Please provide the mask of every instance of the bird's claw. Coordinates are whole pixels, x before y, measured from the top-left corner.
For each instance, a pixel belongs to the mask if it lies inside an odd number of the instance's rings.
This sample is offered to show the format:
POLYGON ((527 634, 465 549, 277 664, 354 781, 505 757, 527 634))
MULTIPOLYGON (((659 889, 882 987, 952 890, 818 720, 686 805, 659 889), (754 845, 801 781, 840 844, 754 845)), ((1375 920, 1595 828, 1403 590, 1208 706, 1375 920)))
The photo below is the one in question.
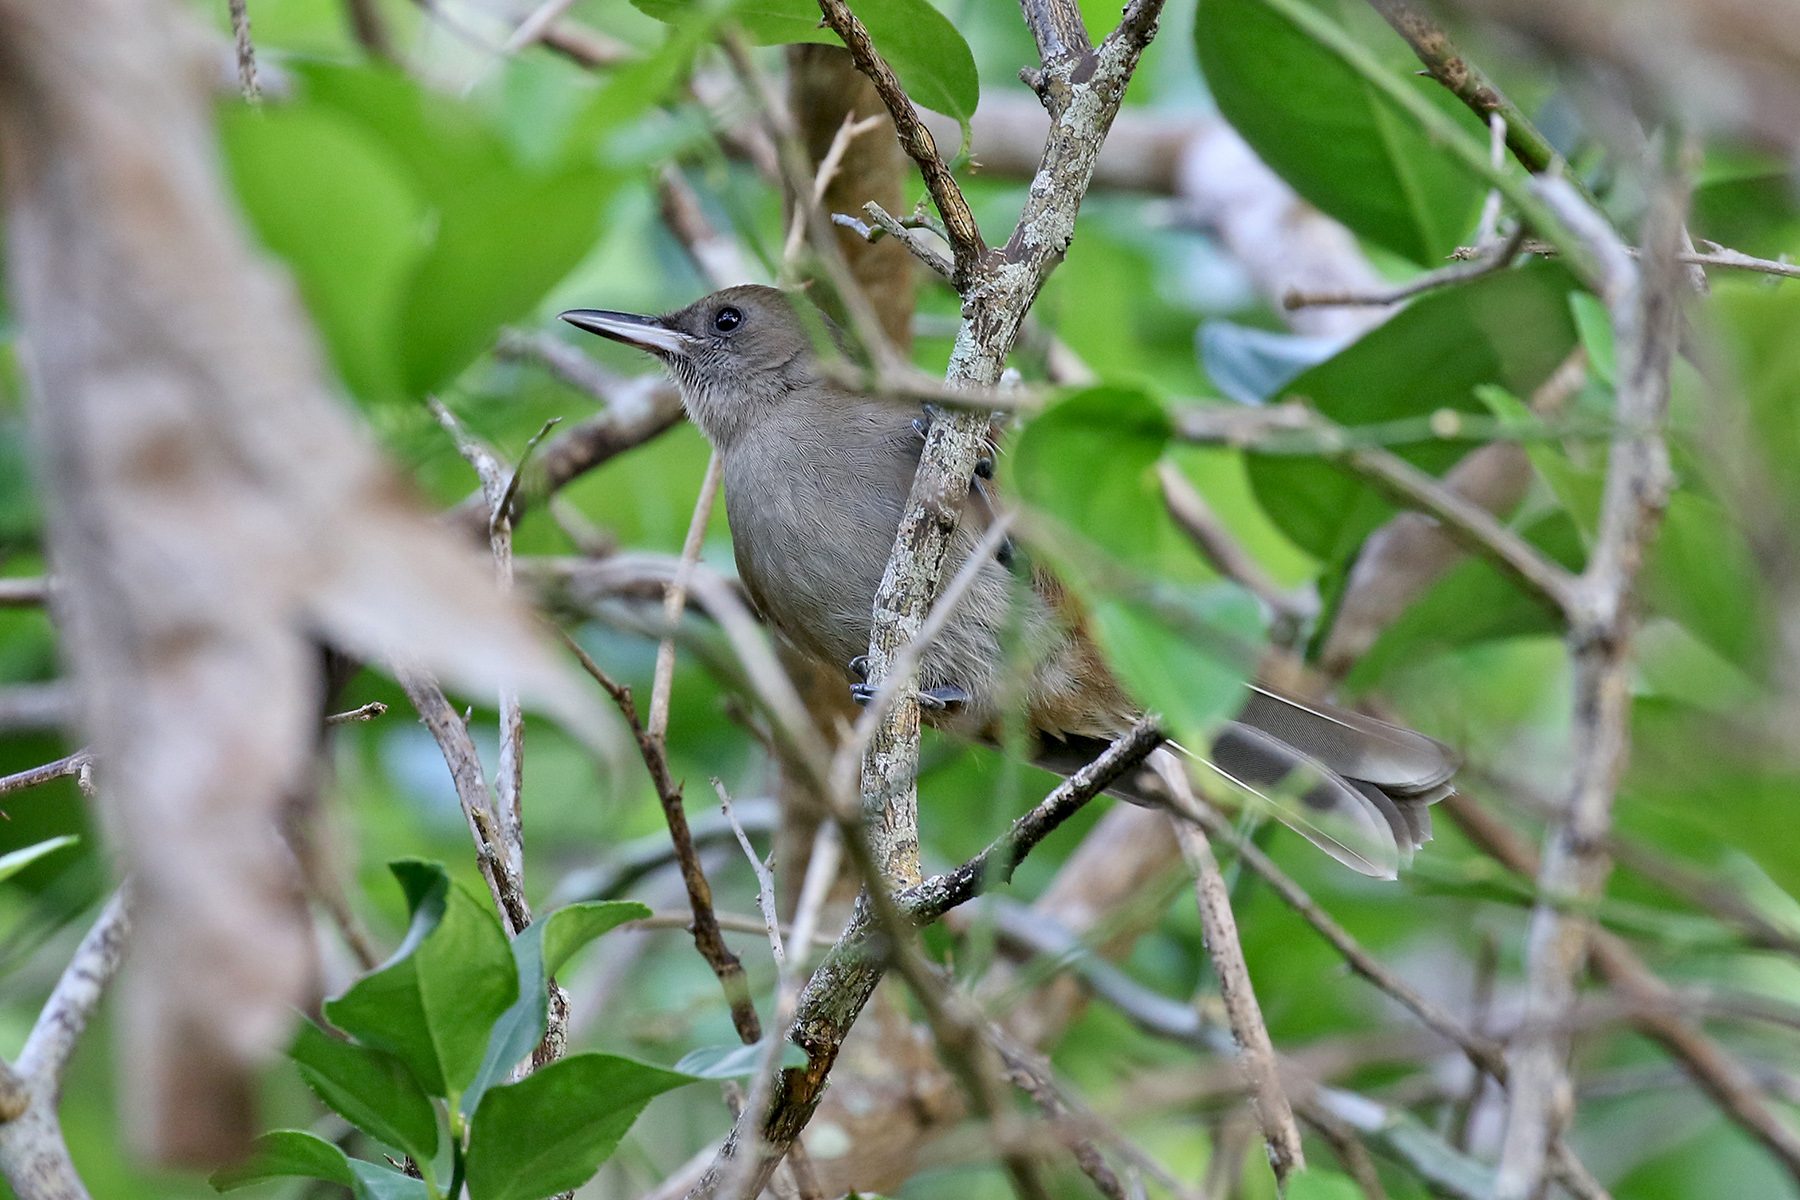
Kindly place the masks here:
MULTIPOLYGON (((922 710, 938 712, 953 712, 970 702, 970 696, 964 688, 956 685, 943 685, 916 693, 916 698, 922 710)), ((860 707, 866 707, 877 695, 879 688, 866 682, 851 684, 850 691, 853 701, 860 707)))

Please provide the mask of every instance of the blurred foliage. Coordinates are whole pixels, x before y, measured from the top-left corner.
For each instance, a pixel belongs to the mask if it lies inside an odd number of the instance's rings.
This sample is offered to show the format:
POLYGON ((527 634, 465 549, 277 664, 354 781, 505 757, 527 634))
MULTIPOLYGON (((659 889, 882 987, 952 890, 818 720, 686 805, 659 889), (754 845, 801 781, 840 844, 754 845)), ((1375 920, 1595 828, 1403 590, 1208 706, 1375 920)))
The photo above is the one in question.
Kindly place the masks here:
MULTIPOLYGON (((565 306, 661 311, 691 302, 705 284, 656 214, 655 170, 679 161, 712 219, 766 266, 784 236, 779 197, 747 165, 720 154, 688 79, 723 19, 736 17, 758 43, 828 37, 799 0, 578 0, 569 15, 630 49, 626 65, 588 72, 541 49, 494 54, 528 5, 447 4, 438 22, 401 0, 379 0, 409 70, 366 62, 336 0, 259 0, 251 6, 270 98, 261 111, 220 100, 220 158, 254 236, 291 271, 344 391, 429 502, 447 506, 473 490, 474 477, 422 404, 435 393, 504 454, 515 457, 548 417, 589 417, 596 403, 490 348, 507 325, 572 337, 551 318, 565 306)), ((1579 346, 1593 366, 1561 435, 1527 443, 1538 478, 1512 526, 1563 564, 1579 567, 1594 534, 1612 393, 1610 342, 1600 308, 1558 264, 1539 262, 1424 296, 1352 345, 1296 348, 1228 254, 1160 199, 1094 194, 1033 315, 1088 362, 1103 383, 1063 398, 1012 440, 1001 482, 1032 507, 1027 554, 1067 575, 1124 676, 1189 729, 1227 713, 1265 638, 1254 604, 1207 566, 1163 513, 1154 467, 1172 460, 1280 585, 1317 591, 1327 622, 1361 541, 1395 510, 1360 482, 1320 459, 1174 444, 1171 406, 1222 402, 1197 347, 1203 321, 1266 334, 1311 365, 1281 388, 1347 425, 1409 430, 1394 450, 1439 473, 1476 444, 1449 414, 1519 421, 1533 390, 1579 346)), ((1800 760, 1759 722, 1783 677, 1780 595, 1800 516, 1800 303, 1794 284, 1717 273, 1692 325, 1715 376, 1678 369, 1672 452, 1680 483, 1643 586, 1631 763, 1618 799, 1621 836, 1738 888, 1769 921, 1800 930, 1800 760)), ((1185 115, 1216 107, 1302 196, 1349 227, 1386 271, 1409 275, 1470 240, 1483 190, 1392 104, 1257 0, 1172 4, 1127 103, 1185 115)), ((1568 685, 1556 619, 1484 561, 1449 571, 1384 633, 1347 682, 1468 755, 1467 787, 1535 837, 1538 799, 1558 797, 1569 757, 1568 685)), ((1256 830, 1269 852, 1363 942, 1443 1003, 1467 1010, 1491 948, 1498 1020, 1516 1005, 1527 895, 1444 821, 1399 886, 1354 877, 1282 829, 1256 830)), ((359 910, 384 948, 401 944, 413 915, 387 874, 391 859, 441 859, 469 918, 487 902, 442 758, 389 679, 366 671, 340 697, 343 708, 381 699, 394 711, 332 735, 332 819, 359 910)), ((1620 1200, 1797 1196, 1793 1183, 1642 1041, 1600 1025, 1577 1040, 1582 1096, 1573 1144, 1620 1200)), ((1342 1079, 1447 1131, 1467 1081, 1462 1063, 1377 1053, 1397 1015, 1255 878, 1229 864, 1246 954, 1277 1044, 1367 1051, 1342 1079)), ((0 854, 69 834, 82 840, 0 882, 0 1052, 13 1053, 106 884, 104 842, 71 779, 10 796, 0 854)), ((734 1038, 715 980, 679 930, 637 944, 631 959, 573 950, 562 977, 575 997, 571 1049, 666 1065, 734 1038)), ((641 765, 593 762, 554 728, 531 722, 525 764, 527 875, 534 903, 664 826, 641 765)), ((1194 1070, 1196 1051, 1148 1036, 1108 1004, 1093 1004, 1054 1051, 1057 1069, 1176 1173, 1197 1182, 1218 1144, 1222 1101, 1143 1107, 1143 1088, 1194 1070)), ((855 4, 921 102, 966 121, 978 94, 1030 96, 1014 77, 1032 45, 1010 0, 892 0, 855 4)), ((1800 1003, 1800 972, 1656 881, 1621 866, 1602 912, 1668 979, 1800 1003)), ((575 482, 561 501, 630 548, 678 550, 708 453, 686 425, 575 482)), ((921 848, 929 868, 961 862, 1053 781, 1002 754, 927 736, 921 848)), ((1694 197, 1693 234, 1767 257, 1800 251, 1800 211, 1788 165, 1741 146, 1709 145, 1694 197)), ((104 1017, 82 1044, 65 1089, 64 1124, 77 1163, 95 1196, 210 1196, 201 1177, 143 1171, 119 1142, 104 1017)), ((776 775, 720 685, 685 655, 677 669, 668 747, 677 779, 721 778, 740 802, 771 794, 776 775)), ((696 1086, 655 1097, 581 1196, 638 1196, 727 1127, 717 1092, 696 1086)), ((45 571, 14 326, 0 312, 0 573, 45 571)), ((1138 985, 1204 1005, 1214 986, 1189 892, 1174 880, 1144 882, 1158 917, 1122 967, 1138 985)), ((1550 71, 1502 59, 1487 68, 1535 108, 1616 218, 1638 205, 1550 71)), ((293 1065, 269 1070, 263 1119, 323 1136, 374 1163, 381 1144, 329 1114, 293 1065)), ((55 678, 55 629, 42 611, 0 608, 0 687, 55 678)), ((1009 1195, 991 1166, 935 1166, 914 1176, 899 1200, 1009 1195)), ((654 646, 595 624, 578 636, 607 668, 647 696, 654 646)), ((1024 204, 1025 184, 963 169, 972 209, 996 244, 1024 204)), ((1417 70, 1404 44, 1356 0, 1317 0, 1401 76, 1417 70)), ((1085 811, 1022 864, 1009 895, 1035 896, 1099 815, 1085 811)), ((1792 1039, 1721 1021, 1718 1036, 1783 1080, 1800 1069, 1792 1039)), ((0 774, 38 765, 75 747, 30 730, 0 737, 0 774)), ((754 913, 755 881, 734 848, 712 872, 721 909, 754 913)), ((520 554, 573 553, 562 524, 538 510, 518 530, 520 554)), ((977 933, 928 939, 967 979, 988 961, 977 933)), ((525 970, 516 947, 480 1017, 505 1022, 525 970)), ((730 934, 762 998, 774 973, 760 936, 730 934)), ((1408 83, 1476 138, 1486 131, 1433 81, 1408 83)), ((1348 1182, 1321 1169, 1289 1193, 1310 1200, 1349 1197, 1348 1182)), ((648 365, 623 347, 587 339, 580 349, 622 374, 648 365)), ((665 871, 624 890, 657 909, 681 902, 665 871)), ((471 728, 491 768, 497 718, 477 697, 471 728)), ((1395 1198, 1426 1195, 1415 1177, 1383 1159, 1381 1177, 1395 1198)), ((922 278, 920 312, 954 316, 957 298, 922 278)), ((332 945, 325 994, 341 996, 356 974, 332 945)), ((941 370, 950 343, 926 326, 916 360, 941 370)), ((706 560, 730 569, 723 511, 707 533, 706 560)), ((1272 1196, 1272 1180, 1253 1149, 1242 1195, 1272 1196)), ((458 1071, 479 1069, 486 1025, 459 1043, 458 1071)), ((1492 1148, 1497 1108, 1477 1106, 1472 1144, 1492 1148)), ((416 1107, 377 1137, 424 1137, 416 1107)), ((253 1184, 249 1197, 309 1195, 291 1181, 253 1184)), ((1082 6, 1095 29, 1116 19, 1116 3, 1082 6)), ((1060 1172, 1057 1195, 1088 1195, 1081 1177, 1060 1172)), ((695 818, 712 808, 704 786, 689 788, 695 818)), ((1043 360, 1021 350, 1021 372, 1041 380, 1043 360)), ((224 3, 193 3, 224 30, 224 3)))

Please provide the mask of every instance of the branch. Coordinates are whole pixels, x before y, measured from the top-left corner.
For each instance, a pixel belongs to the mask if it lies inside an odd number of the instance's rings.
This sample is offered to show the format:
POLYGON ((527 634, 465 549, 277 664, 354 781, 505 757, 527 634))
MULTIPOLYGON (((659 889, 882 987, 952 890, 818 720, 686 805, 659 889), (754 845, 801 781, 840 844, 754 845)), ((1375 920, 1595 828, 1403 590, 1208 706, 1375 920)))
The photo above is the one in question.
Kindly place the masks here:
POLYGON ((419 666, 394 663, 395 676, 438 745, 447 763, 477 851, 477 861, 510 937, 531 924, 531 913, 520 876, 514 871, 502 837, 501 826, 476 748, 461 714, 456 711, 433 676, 419 666))
POLYGON ((1487 126, 1496 115, 1505 121, 1506 143, 1520 163, 1533 174, 1542 174, 1567 164, 1530 121, 1526 114, 1474 65, 1465 60, 1446 32, 1408 0, 1370 0, 1371 4, 1412 48, 1430 75, 1460 99, 1487 126))
POLYGON ((925 924, 990 889, 1010 882, 1015 868, 1040 842, 1089 801, 1142 763, 1165 738, 1154 722, 1146 720, 1115 741, 1103 754, 1069 777, 1028 812, 1015 820, 1009 830, 977 855, 951 871, 931 877, 897 895, 896 902, 916 920, 925 924))
POLYGON ((55 780, 67 776, 80 777, 91 770, 93 759, 92 751, 85 748, 56 761, 0 778, 0 796, 55 780))
POLYGON ((762 1032, 741 962, 725 945, 714 910, 712 894, 689 829, 682 799, 682 786, 672 779, 662 739, 651 734, 640 719, 629 688, 613 680, 573 639, 564 635, 565 641, 583 667, 614 700, 630 726, 659 798, 690 901, 695 946, 717 977, 728 1001, 735 1029, 746 1045, 760 1040, 762 1032))
POLYGON ((261 92, 246 0, 228 0, 228 8, 234 36, 237 67, 243 97, 252 107, 261 106, 261 92))
MULTIPOLYGON (((1506 268, 1517 254, 1524 239, 1524 227, 1522 223, 1505 242, 1472 261, 1455 263, 1423 274, 1405 283, 1388 288, 1364 292, 1324 292, 1312 293, 1290 290, 1282 299, 1282 306, 1289 311, 1310 306, 1378 307, 1395 304, 1431 290, 1466 283, 1506 268)), ((1375 0, 1378 4, 1395 0, 1375 0)))
MULTIPOLYGON (((1638 1031, 1661 1046, 1722 1111, 1774 1155, 1792 1177, 1800 1178, 1800 1136, 1778 1115, 1750 1070, 1690 1020, 1683 1017, 1671 990, 1642 961, 1624 940, 1604 929, 1594 929, 1586 940, 1587 959, 1606 981, 1635 1001, 1629 1016, 1638 1031)), ((1473 844, 1516 874, 1528 879, 1540 875, 1541 857, 1526 841, 1462 794, 1453 794, 1440 805, 1473 844)))
POLYGON ((865 27, 843 0, 818 0, 825 21, 847 46, 857 66, 872 82, 894 122, 900 143, 919 167, 932 198, 944 220, 955 263, 953 282, 960 292, 971 286, 987 250, 974 216, 951 172, 941 157, 932 136, 889 65, 876 50, 865 27))
POLYGON ((1630 605, 1638 573, 1661 518, 1672 479, 1660 430, 1667 413, 1671 360, 1678 339, 1685 282, 1675 262, 1686 195, 1673 180, 1657 180, 1645 225, 1646 271, 1643 277, 1606 220, 1561 179, 1542 179, 1533 189, 1586 243, 1601 272, 1600 294, 1611 315, 1618 354, 1616 419, 1619 430, 1611 446, 1597 538, 1569 608, 1568 651, 1575 679, 1570 800, 1547 832, 1527 946, 1527 991, 1523 1020, 1541 1030, 1516 1040, 1509 1051, 1511 1082, 1496 1188, 1496 1200, 1528 1200, 1541 1186, 1550 1149, 1568 1116, 1560 1099, 1567 1094, 1567 1035, 1556 1032, 1572 1013, 1593 910, 1611 868, 1606 843, 1617 781, 1627 762, 1634 618, 1630 605))
POLYGON ((832 213, 833 224, 849 229, 869 243, 874 243, 884 234, 890 235, 923 264, 945 280, 954 280, 956 266, 903 221, 889 213, 876 202, 870 201, 863 206, 874 228, 855 218, 843 213, 832 213))
POLYGON ((4 1069, 6 1111, 0 1127, 0 1170, 20 1200, 89 1200, 71 1159, 58 1117, 65 1068, 104 991, 122 963, 130 930, 130 883, 116 891, 77 948, 39 1014, 14 1069, 4 1069))
MULTIPOLYGON (((1275 1053, 1253 986, 1241 946, 1225 880, 1204 833, 1198 825, 1171 814, 1177 836, 1194 877, 1204 943, 1215 968, 1222 999, 1238 1051, 1237 1061, 1249 1087, 1251 1109, 1260 1124, 1279 1192, 1285 1192, 1289 1175, 1306 1167, 1299 1131, 1278 1068, 1275 1053)), ((1160 756, 1159 771, 1178 807, 1197 807, 1184 766, 1167 754, 1160 756)))
POLYGON ((0 608, 29 607, 38 607, 48 602, 51 591, 51 581, 47 576, 33 577, 19 577, 0 579, 0 608))

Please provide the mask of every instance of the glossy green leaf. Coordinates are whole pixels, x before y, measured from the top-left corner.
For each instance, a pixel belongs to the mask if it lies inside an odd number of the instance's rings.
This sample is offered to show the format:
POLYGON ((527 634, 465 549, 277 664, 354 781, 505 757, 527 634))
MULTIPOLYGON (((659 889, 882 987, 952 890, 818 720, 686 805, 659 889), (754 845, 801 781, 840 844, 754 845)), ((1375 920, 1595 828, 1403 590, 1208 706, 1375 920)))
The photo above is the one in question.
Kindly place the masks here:
POLYGON ((513 1067, 535 1049, 547 1031, 548 981, 584 945, 622 923, 651 916, 651 909, 631 901, 578 902, 558 909, 524 929, 512 941, 511 949, 518 978, 519 996, 493 1026, 480 1068, 463 1096, 460 1107, 465 1114, 474 1113, 487 1089, 507 1078, 513 1067))
POLYGON ((1292 1176, 1286 1189, 1286 1200, 1358 1200, 1364 1193, 1351 1178, 1340 1173, 1316 1167, 1311 1167, 1292 1176))
POLYGON ((55 837, 0 855, 0 882, 9 879, 39 860, 63 848, 77 844, 81 839, 73 834, 55 837))
POLYGON ((1608 384, 1615 383, 1616 367, 1616 356, 1611 320, 1604 304, 1596 297, 1583 291, 1570 294, 1570 303, 1582 345, 1587 352, 1589 367, 1597 378, 1608 384))
MULTIPOLYGON (((925 0, 860 0, 853 6, 879 52, 886 59, 915 103, 968 124, 979 101, 979 81, 974 57, 965 39, 945 16, 925 0)), ((740 0, 730 12, 754 43, 764 45, 811 42, 842 45, 836 34, 822 25, 819 7, 813 0, 740 0)), ((696 10, 693 0, 632 0, 644 13, 670 24, 680 24, 696 10)))
POLYGON ((1201 589, 1160 589, 1149 599, 1102 596, 1093 601, 1092 627, 1125 689, 1140 703, 1161 715, 1168 727, 1189 746, 1207 745, 1211 729, 1243 704, 1245 681, 1255 669, 1263 640, 1262 614, 1255 600, 1240 588, 1223 584, 1201 589))
POLYGON ((288 264, 340 377, 353 394, 370 401, 396 398, 403 394, 396 316, 414 269, 427 250, 424 227, 427 205, 416 183, 390 149, 353 118, 315 105, 272 106, 262 113, 240 108, 227 109, 221 119, 222 146, 237 196, 262 243, 288 264))
MULTIPOLYGON (((1443 146, 1333 53, 1258 0, 1200 0, 1194 35, 1202 71, 1221 112, 1267 164, 1309 201, 1364 236, 1422 265, 1438 266, 1469 232, 1484 189, 1443 146)), ((1434 80, 1409 78, 1405 81, 1483 142, 1487 134, 1473 117, 1434 80)), ((1381 29, 1378 50, 1401 76, 1410 76, 1417 64, 1399 38, 1381 29)))
POLYGON ((304 1021, 289 1052, 305 1081, 329 1107, 377 1140, 406 1152, 419 1162, 429 1162, 436 1156, 439 1137, 436 1113, 428 1097, 403 1063, 391 1054, 337 1040, 309 1021, 304 1021))
POLYGON ((1007 463, 1020 500, 1056 519, 1128 567, 1154 567, 1167 523, 1154 470, 1172 432, 1167 414, 1146 392, 1126 387, 1100 386, 1083 390, 1059 402, 1031 422, 1019 436, 1007 463))
POLYGON ((299 1177, 322 1179, 347 1187, 355 1187, 347 1156, 335 1145, 304 1131, 278 1130, 259 1136, 253 1144, 252 1156, 245 1163, 221 1169, 209 1177, 209 1183, 218 1191, 224 1192, 274 1178, 299 1177))
MULTIPOLYGON (((701 1047, 686 1054, 675 1065, 676 1071, 704 1079, 727 1079, 748 1077, 759 1071, 768 1049, 766 1040, 748 1045, 736 1044, 701 1047)), ((780 1065, 783 1069, 806 1067, 809 1061, 801 1047, 790 1042, 783 1047, 780 1065)))
MULTIPOLYGON (((1529 395, 1570 352, 1577 336, 1566 298, 1574 283, 1556 264, 1540 264, 1495 274, 1418 300, 1336 356, 1298 376, 1283 394, 1305 399, 1325 415, 1349 427, 1426 416, 1442 408, 1481 414, 1485 409, 1474 390, 1481 384, 1498 384, 1518 395, 1529 395)), ((1359 480, 1336 467, 1309 457, 1259 454, 1249 457, 1249 474, 1260 504, 1294 543, 1328 563, 1344 562, 1369 532, 1392 514, 1394 508, 1359 480)), ((1470 450, 1467 441, 1443 441, 1394 446, 1394 451, 1425 470, 1441 473, 1470 450)))
POLYGON ((406 892, 413 919, 406 938, 387 964, 358 981, 342 997, 325 1003, 324 1014, 333 1024, 367 1045, 396 1055, 430 1094, 442 1096, 457 1094, 477 1075, 493 1024, 518 999, 518 975, 504 934, 489 907, 449 879, 440 865, 404 859, 389 865, 406 892))
POLYGON ((357 1200, 431 1200, 431 1192, 423 1179, 414 1178, 384 1165, 351 1158, 349 1168, 355 1180, 353 1190, 357 1200))
POLYGON ((599 1054, 580 1054, 551 1063, 517 1083, 489 1088, 472 1118, 466 1177, 471 1200, 537 1200, 584 1184, 612 1152, 650 1098, 693 1081, 694 1077, 621 1057, 599 1054))

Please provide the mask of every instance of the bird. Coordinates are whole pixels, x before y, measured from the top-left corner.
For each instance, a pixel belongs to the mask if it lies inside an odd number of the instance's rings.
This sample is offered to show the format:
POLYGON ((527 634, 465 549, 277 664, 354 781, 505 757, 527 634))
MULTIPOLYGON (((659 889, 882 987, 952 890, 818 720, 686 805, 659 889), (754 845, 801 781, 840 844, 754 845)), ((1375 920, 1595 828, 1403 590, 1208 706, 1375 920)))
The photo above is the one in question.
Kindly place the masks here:
MULTIPOLYGON (((865 700, 872 691, 863 676, 876 597, 921 455, 926 427, 920 406, 850 390, 823 370, 815 336, 829 324, 778 288, 742 284, 715 292, 675 312, 654 316, 598 309, 566 310, 559 317, 577 328, 648 352, 663 363, 679 387, 685 408, 721 459, 727 515, 739 579, 758 613, 790 647, 829 671, 842 673, 853 694, 865 700)), ((1447 745, 1410 729, 1253 681, 1241 710, 1195 755, 1232 784, 1265 802, 1277 817, 1343 864, 1363 874, 1390 879, 1431 836, 1429 806, 1450 792, 1459 759, 1447 745)), ((1066 775, 1079 769, 1146 715, 1116 678, 1057 579, 1041 566, 1022 564, 1008 541, 1000 542, 919 662, 916 689, 926 723, 958 735, 997 744, 1003 738, 1009 657, 1022 651, 1030 665, 1022 702, 1037 761, 1066 775)), ((961 564, 976 550, 1001 508, 979 469, 970 484, 948 561, 961 564)), ((1159 781, 1148 771, 1111 789, 1130 801, 1156 803, 1159 781)))

